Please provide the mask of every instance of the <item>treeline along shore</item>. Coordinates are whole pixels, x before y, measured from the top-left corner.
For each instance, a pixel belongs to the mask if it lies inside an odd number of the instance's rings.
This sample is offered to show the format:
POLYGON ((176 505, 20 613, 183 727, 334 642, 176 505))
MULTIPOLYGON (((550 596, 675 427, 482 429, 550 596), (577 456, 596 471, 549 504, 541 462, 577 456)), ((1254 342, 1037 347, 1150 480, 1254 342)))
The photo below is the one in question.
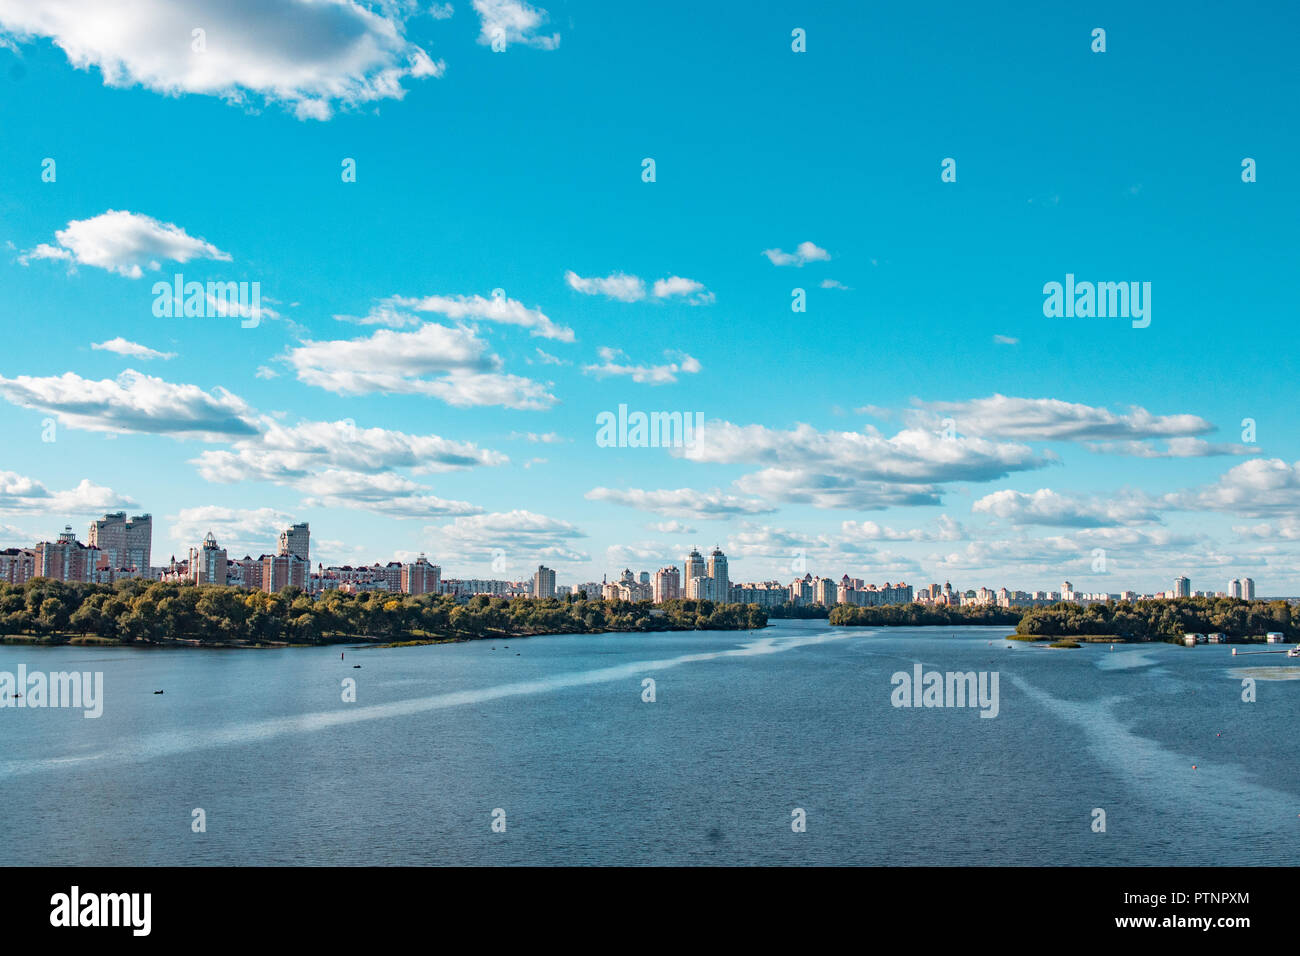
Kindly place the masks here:
POLYGON ((295 587, 272 593, 218 585, 185 585, 132 579, 110 585, 70 583, 38 577, 20 586, 0 584, 0 640, 10 643, 58 643, 225 646, 304 645, 335 643, 429 643, 550 634, 688 630, 739 630, 765 627, 766 612, 757 606, 679 599, 662 603, 593 600, 472 597, 466 601, 443 595, 410 595, 372 590, 353 594, 331 590, 315 599, 295 587))
MULTIPOLYGON (((869 626, 1015 625, 1016 635, 1028 638, 1073 638, 1130 641, 1181 641, 1186 633, 1223 633, 1230 641, 1262 641, 1268 632, 1280 632, 1288 642, 1300 641, 1300 610, 1284 600, 1248 600, 1233 598, 1180 598, 1097 602, 1084 605, 1062 602, 1051 606, 1020 609, 987 605, 954 607, 915 604, 871 607, 836 606, 828 611, 830 625, 869 626)), ((773 617, 783 616, 780 609, 774 609, 773 617)))

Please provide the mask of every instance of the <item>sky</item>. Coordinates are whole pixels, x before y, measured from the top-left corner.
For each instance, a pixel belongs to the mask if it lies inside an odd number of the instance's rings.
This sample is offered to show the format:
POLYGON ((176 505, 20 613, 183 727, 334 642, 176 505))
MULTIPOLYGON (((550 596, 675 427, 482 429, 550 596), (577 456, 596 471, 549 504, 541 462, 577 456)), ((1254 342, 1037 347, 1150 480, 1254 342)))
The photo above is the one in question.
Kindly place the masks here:
POLYGON ((525 578, 543 562, 566 584, 681 563, 691 547, 722 547, 741 582, 814 575, 1029 590, 1163 591, 1182 573, 1206 591, 1250 575, 1261 595, 1300 594, 1300 454, 1296 418, 1297 81, 1292 45, 1300 15, 1293 3, 1220 4, 675 3, 226 0, 0 0, 0 546, 29 546, 113 509, 154 515, 154 564, 198 544, 210 529, 232 555, 272 551, 281 526, 310 522, 313 563, 370 563, 427 554, 450 577, 525 578), (1147 318, 1048 315, 1046 287, 1073 281, 1138 283, 1147 318), (688 448, 599 441, 601 415, 679 411, 706 424, 688 448), (181 281, 247 283, 260 305, 238 314, 167 315, 156 288, 181 281))

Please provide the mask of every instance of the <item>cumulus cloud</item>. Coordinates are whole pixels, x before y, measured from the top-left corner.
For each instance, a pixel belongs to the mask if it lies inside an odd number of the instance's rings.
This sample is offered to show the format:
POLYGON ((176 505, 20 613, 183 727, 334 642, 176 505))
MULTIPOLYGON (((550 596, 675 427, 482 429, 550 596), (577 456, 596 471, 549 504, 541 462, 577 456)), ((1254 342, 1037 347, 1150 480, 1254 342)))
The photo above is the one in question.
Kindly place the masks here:
POLYGON ((1036 525, 1088 527, 1125 525, 1140 522, 1158 522, 1160 502, 1140 493, 1129 492, 1103 497, 1089 497, 1060 494, 1050 489, 1043 488, 1030 493, 1003 489, 978 499, 972 506, 972 512, 989 514, 1017 525, 1036 525))
POLYGON ((233 450, 206 450, 194 461, 204 479, 220 483, 247 480, 294 481, 335 469, 373 474, 404 467, 418 474, 438 473, 501 465, 509 461, 504 454, 480 448, 473 443, 451 440, 433 434, 417 435, 376 427, 359 427, 350 421, 305 421, 289 427, 265 418, 262 431, 254 438, 237 441, 233 450))
MULTIPOLYGON (((46 0, 38 4, 17 0, 0 0, 0 39, 14 45, 48 37, 77 69, 98 68, 107 87, 140 87, 169 96, 188 94, 216 96, 246 109, 268 103, 282 104, 300 119, 328 119, 335 110, 404 97, 406 81, 442 75, 446 65, 406 38, 402 4, 365 4, 348 0, 133 0, 128 4, 83 0, 46 0)), ((485 2, 486 7, 513 6, 507 2, 485 2)), ((435 6, 434 16, 444 13, 444 7, 435 6)))
POLYGON ((968 435, 1026 440, 1077 441, 1117 439, 1134 440, 1199 435, 1213 430, 1214 426, 1203 418, 1188 414, 1157 416, 1136 405, 1121 414, 1104 408, 1044 398, 1028 399, 995 394, 986 398, 955 402, 920 402, 908 415, 909 423, 922 427, 941 428, 944 419, 951 419, 957 432, 968 435))
POLYGON ((18 376, 11 379, 0 376, 0 396, 17 405, 54 414, 66 427, 105 432, 134 432, 215 441, 254 435, 259 431, 250 408, 242 399, 220 387, 208 392, 196 385, 172 383, 129 369, 113 380, 89 380, 71 372, 49 377, 18 376))
POLYGON ((440 473, 504 464, 509 460, 498 452, 482 449, 472 443, 449 440, 436 435, 417 435, 375 427, 358 427, 351 421, 305 421, 289 427, 269 418, 262 419, 263 431, 254 438, 237 441, 231 450, 206 450, 192 461, 202 478, 212 482, 266 481, 294 488, 306 495, 302 504, 312 507, 351 508, 400 517, 431 517, 475 514, 484 510, 465 501, 448 500, 435 496, 429 488, 394 472, 404 468, 416 474, 440 473))
POLYGON ((352 471, 328 470, 295 482, 295 487, 307 494, 302 504, 307 507, 336 508, 354 508, 401 518, 430 518, 480 514, 485 510, 468 502, 444 499, 432 494, 428 488, 395 473, 370 474, 352 471))
POLYGON ((106 487, 93 484, 89 479, 82 479, 74 488, 52 491, 39 481, 12 471, 0 471, 0 513, 32 515, 83 515, 136 506, 135 501, 106 487))
POLYGON ((123 210, 110 210, 88 219, 70 221, 64 229, 55 232, 56 244, 41 244, 19 257, 20 264, 27 265, 33 260, 50 259, 97 267, 130 278, 141 278, 146 270, 159 271, 162 260, 184 263, 196 259, 231 261, 231 256, 205 240, 191 236, 174 223, 165 223, 148 216, 123 210))
POLYGON ((348 340, 306 341, 288 350, 285 359, 302 382, 344 395, 375 393, 420 394, 437 398, 457 407, 496 405, 525 409, 541 409, 553 405, 556 400, 540 382, 502 372, 502 360, 488 351, 487 344, 469 329, 446 327, 433 322, 409 333, 382 329, 368 337, 348 340))
POLYGON ((683 522, 675 520, 656 522, 647 525, 647 529, 669 534, 693 534, 697 533, 695 528, 688 525, 683 522))
POLYGON ((525 307, 520 301, 501 295, 486 297, 478 295, 431 295, 422 298, 392 297, 384 302, 391 307, 441 314, 454 321, 485 321, 527 328, 532 336, 572 343, 575 339, 573 329, 555 324, 541 309, 525 307))
POLYGON ((862 537, 849 533, 802 533, 779 527, 747 523, 740 530, 728 536, 725 550, 732 562, 734 579, 738 564, 755 569, 750 578, 768 577, 786 584, 808 572, 833 577, 848 569, 855 576, 870 576, 880 583, 886 581, 899 582, 903 576, 917 573, 919 568, 913 558, 890 550, 879 549, 862 537))
POLYGON ((737 481, 737 488, 747 493, 795 503, 810 503, 823 508, 857 507, 871 509, 900 505, 927 505, 941 503, 936 484, 960 481, 988 481, 1003 478, 1012 473, 1044 467, 1049 462, 1024 445, 964 437, 946 438, 924 429, 906 429, 887 439, 873 428, 862 431, 820 431, 804 423, 786 431, 759 425, 742 426, 723 421, 707 423, 700 438, 688 447, 671 450, 674 455, 703 463, 748 463, 768 466, 737 481))
POLYGON ((715 299, 715 295, 701 283, 695 280, 678 276, 673 276, 656 280, 653 286, 653 293, 656 298, 664 299, 675 297, 685 297, 692 304, 696 305, 711 304, 715 299))
POLYGON ((1097 453, 1122 455, 1143 458, 1182 458, 1228 456, 1240 456, 1258 454, 1259 447, 1233 443, 1212 443, 1200 438, 1183 437, 1167 439, 1162 447, 1153 442, 1133 441, 1090 443, 1088 449, 1097 453))
POLYGON ((614 376, 630 376, 634 382, 655 385, 675 383, 679 374, 696 374, 703 368, 698 360, 687 354, 665 350, 664 355, 673 360, 665 364, 651 366, 623 364, 619 360, 627 358, 621 350, 603 346, 597 351, 603 362, 584 366, 584 372, 599 378, 614 376))
POLYGON ((549 17, 545 9, 534 7, 522 0, 473 0, 472 5, 480 17, 481 27, 478 43, 491 46, 495 41, 498 45, 522 44, 545 50, 555 50, 560 44, 560 34, 545 35, 536 32, 549 17))
POLYGON ((645 282, 639 277, 622 273, 615 273, 603 278, 593 277, 585 278, 568 269, 565 274, 566 283, 574 290, 587 295, 600 295, 623 302, 634 302, 646 298, 645 282))
MULTIPOLYGON (((646 282, 640 277, 619 272, 603 277, 583 277, 570 270, 565 273, 566 283, 574 290, 587 295, 600 295, 622 302, 636 302, 647 298, 646 282)), ((679 276, 668 276, 654 281, 650 292, 656 299, 684 298, 692 305, 711 304, 716 296, 699 281, 679 276)))
POLYGON ((431 540, 430 553, 455 555, 467 561, 492 561, 492 577, 515 576, 523 577, 533 573, 538 562, 563 561, 585 561, 590 556, 576 549, 576 542, 586 534, 569 522, 525 510, 517 510, 456 518, 452 523, 426 528, 431 540))
POLYGON ((1257 458, 1234 466, 1215 482, 1202 488, 1181 493, 1174 497, 1179 506, 1192 510, 1208 510, 1232 513, 1248 517, 1262 517, 1285 516, 1300 510, 1300 462, 1289 464, 1283 460, 1257 458))
POLYGON ((717 519, 770 512, 776 510, 759 500, 747 499, 715 490, 704 492, 689 488, 651 490, 596 487, 584 495, 588 500, 601 501, 622 505, 671 517, 706 519, 717 519))
POLYGON ((819 261, 829 261, 832 257, 826 250, 809 241, 805 241, 799 244, 793 253, 788 253, 778 248, 764 250, 762 254, 768 258, 775 266, 792 266, 801 267, 810 262, 819 261))
POLYGON ((958 540, 966 536, 962 525, 944 514, 939 520, 939 527, 934 530, 920 528, 908 529, 897 529, 881 525, 873 521, 854 521, 850 520, 842 522, 840 532, 842 539, 848 541, 919 541, 958 540))
POLYGON ((120 336, 100 343, 92 343, 91 348, 95 350, 109 351, 119 355, 145 360, 151 360, 156 359, 169 360, 176 357, 176 353, 158 351, 138 343, 132 342, 120 336))
POLYGON ((210 505, 182 508, 177 514, 167 516, 170 538, 181 548, 198 545, 210 530, 221 547, 225 549, 232 560, 247 554, 253 557, 275 552, 280 531, 300 519, 286 512, 268 507, 253 509, 239 509, 210 505))

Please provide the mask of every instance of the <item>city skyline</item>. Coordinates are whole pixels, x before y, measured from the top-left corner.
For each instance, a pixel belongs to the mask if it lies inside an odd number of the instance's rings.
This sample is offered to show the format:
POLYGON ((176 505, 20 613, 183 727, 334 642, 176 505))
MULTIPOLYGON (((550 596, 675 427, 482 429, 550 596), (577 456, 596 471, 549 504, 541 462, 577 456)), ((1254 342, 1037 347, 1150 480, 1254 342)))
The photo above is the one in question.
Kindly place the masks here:
POLYGON ((1289 416, 1297 368, 1286 342, 1298 188, 1286 168, 1300 134, 1275 118, 1298 84, 1261 66, 1289 56, 1286 34, 1219 17, 1208 5, 1182 11, 1195 28, 1225 33, 1222 68, 1202 78, 1179 69, 1186 43, 1158 10, 1108 13, 1109 49, 1093 52, 1088 21, 1050 9, 995 26, 976 9, 866 10, 847 3, 733 14, 669 2, 627 48, 627 13, 586 2, 523 5, 506 0, 414 13, 399 4, 306 29, 271 5, 257 16, 266 46, 231 48, 221 5, 182 4, 174 45, 144 13, 121 12, 121 31, 91 31, 92 16, 38 18, 0 6, 1 161, 7 177, 0 274, 11 332, 0 366, 0 542, 21 548, 119 510, 151 513, 154 553, 184 556, 210 533, 232 554, 271 552, 279 532, 299 521, 319 530, 312 550, 326 566, 454 556, 458 575, 524 581, 542 564, 570 582, 676 563, 701 541, 724 550, 732 581, 793 580, 797 562, 876 580, 1008 582, 1036 591, 1070 579, 1084 592, 1166 591, 1174 580, 1267 580, 1269 594, 1300 594, 1300 442, 1289 416), (1025 125, 1025 117, 1106 117, 1106 136, 1069 136, 1070 122, 1025 125), (923 50, 898 46, 895 36, 927 36, 923 50), (311 78, 285 64, 306 56, 311 78))
POLYGON ((953 587, 950 581, 914 586, 904 581, 875 583, 848 573, 820 575, 806 569, 789 583, 779 578, 739 581, 730 576, 728 556, 716 544, 707 558, 694 546, 682 563, 636 574, 628 567, 612 582, 608 571, 597 581, 561 583, 555 570, 542 564, 525 579, 444 576, 442 565, 422 552, 414 559, 346 565, 317 563, 312 570, 309 523, 295 523, 278 532, 275 551, 232 558, 211 531, 179 561, 173 553, 167 565, 150 565, 152 516, 115 512, 90 522, 84 546, 69 525, 55 538, 39 541, 29 548, 0 546, 0 580, 19 585, 36 576, 101 583, 132 577, 196 584, 228 584, 272 591, 294 585, 315 594, 343 585, 358 590, 377 588, 416 595, 433 592, 459 595, 490 594, 509 597, 561 597, 586 591, 590 599, 651 600, 656 603, 675 598, 710 600, 721 603, 810 604, 996 603, 1002 606, 1156 598, 1225 597, 1254 600, 1257 596, 1254 578, 1232 578, 1224 590, 1192 590, 1190 578, 1180 574, 1168 591, 1087 591, 1064 580, 1059 591, 1006 586, 953 587), (147 559, 144 565, 114 562, 118 554, 147 559))

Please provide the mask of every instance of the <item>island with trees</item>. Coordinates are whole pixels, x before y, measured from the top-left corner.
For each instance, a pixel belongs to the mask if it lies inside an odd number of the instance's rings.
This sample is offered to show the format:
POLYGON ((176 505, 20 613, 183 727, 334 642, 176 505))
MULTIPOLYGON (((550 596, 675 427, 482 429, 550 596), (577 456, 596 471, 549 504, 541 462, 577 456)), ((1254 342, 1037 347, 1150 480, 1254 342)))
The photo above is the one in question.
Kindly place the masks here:
POLYGON ((990 604, 958 606, 912 603, 908 604, 869 606, 837 605, 829 611, 829 624, 840 626, 895 626, 916 627, 939 626, 1008 626, 1018 624, 1024 612, 1017 608, 1005 608, 990 604))
POLYGON ((1236 598, 1179 598, 1101 602, 1085 605, 1065 603, 1027 610, 1017 626, 1017 636, 1025 638, 1063 638, 1128 641, 1181 641, 1186 633, 1222 633, 1231 641, 1260 641, 1269 632, 1280 632, 1288 642, 1300 642, 1300 611, 1284 600, 1248 600, 1236 598))
POLYGON ((273 593, 219 585, 190 585, 131 579, 109 585, 74 583, 38 578, 19 586, 0 583, 0 641, 15 643, 61 643, 224 646, 306 645, 334 643, 433 643, 552 634, 663 631, 668 630, 744 630, 765 627, 768 615, 758 605, 675 599, 663 603, 592 600, 571 597, 553 599, 473 597, 463 601, 447 595, 409 595, 378 590, 353 594, 330 590, 315 598, 294 587, 273 593))

